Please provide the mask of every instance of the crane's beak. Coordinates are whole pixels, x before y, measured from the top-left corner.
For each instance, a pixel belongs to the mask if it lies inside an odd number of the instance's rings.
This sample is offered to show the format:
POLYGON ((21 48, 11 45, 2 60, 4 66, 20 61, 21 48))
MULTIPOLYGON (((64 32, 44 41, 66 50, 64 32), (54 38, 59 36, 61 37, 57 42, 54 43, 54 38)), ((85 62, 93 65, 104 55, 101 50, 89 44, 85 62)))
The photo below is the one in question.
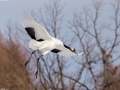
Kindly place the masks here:
POLYGON ((82 55, 84 52, 79 53, 79 54, 75 51, 74 53, 78 56, 82 55))
POLYGON ((79 56, 83 54, 84 54, 84 52, 80 52, 82 53, 76 54, 79 56))

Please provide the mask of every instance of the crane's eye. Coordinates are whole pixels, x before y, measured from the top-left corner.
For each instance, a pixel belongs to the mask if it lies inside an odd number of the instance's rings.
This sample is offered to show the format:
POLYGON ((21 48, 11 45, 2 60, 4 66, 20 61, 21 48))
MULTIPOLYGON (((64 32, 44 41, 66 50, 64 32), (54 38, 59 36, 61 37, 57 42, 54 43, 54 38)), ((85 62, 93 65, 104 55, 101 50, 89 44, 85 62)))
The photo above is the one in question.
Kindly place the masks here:
POLYGON ((75 49, 73 48, 70 49, 73 51, 75 51, 75 49))

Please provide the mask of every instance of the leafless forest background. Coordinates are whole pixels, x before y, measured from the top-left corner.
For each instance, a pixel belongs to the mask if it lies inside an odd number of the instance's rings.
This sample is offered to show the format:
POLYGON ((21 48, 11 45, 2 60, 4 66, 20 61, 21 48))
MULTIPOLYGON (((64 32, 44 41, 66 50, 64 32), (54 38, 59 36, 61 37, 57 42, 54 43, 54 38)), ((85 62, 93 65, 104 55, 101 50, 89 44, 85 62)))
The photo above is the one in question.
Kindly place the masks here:
POLYGON ((4 88, 10 90, 120 90, 120 33, 120 4, 119 0, 115 0, 115 3, 110 3, 112 15, 108 15, 108 18, 104 20, 102 16, 104 12, 104 1, 94 2, 89 6, 84 7, 81 12, 70 12, 73 13, 73 17, 69 20, 65 22, 64 15, 65 15, 64 10, 64 5, 61 5, 59 1, 53 0, 46 4, 45 5, 44 9, 40 8, 36 13, 33 9, 30 12, 37 22, 42 24, 51 35, 61 40, 66 44, 75 47, 78 52, 84 51, 84 55, 78 57, 74 57, 67 59, 52 53, 49 54, 40 59, 39 66, 39 72, 36 80, 35 74, 37 67, 36 68, 37 59, 41 54, 41 52, 36 52, 32 57, 29 64, 25 68, 24 64, 28 59, 32 51, 28 47, 28 43, 30 38, 25 31, 23 27, 19 23, 15 23, 9 20, 6 26, 6 30, 0 30, 0 89, 4 88), (65 27, 70 31, 65 31, 64 27, 65 27), (114 65, 115 62, 118 62, 118 64, 114 65), (63 24, 67 23, 66 26, 63 24))

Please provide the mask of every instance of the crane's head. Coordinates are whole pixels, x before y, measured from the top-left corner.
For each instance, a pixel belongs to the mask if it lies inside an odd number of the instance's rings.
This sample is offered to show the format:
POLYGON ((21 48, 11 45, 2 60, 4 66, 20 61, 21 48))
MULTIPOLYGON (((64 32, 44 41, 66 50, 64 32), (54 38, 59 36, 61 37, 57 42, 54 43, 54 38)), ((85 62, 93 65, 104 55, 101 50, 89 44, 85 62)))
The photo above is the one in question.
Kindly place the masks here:
POLYGON ((72 52, 76 54, 77 54, 76 50, 75 49, 68 46, 64 44, 64 47, 68 49, 72 52))
POLYGON ((71 51, 74 53, 78 55, 75 49, 76 48, 71 48, 71 51))
POLYGON ((67 47, 64 43, 64 47, 68 49, 72 52, 79 56, 80 55, 81 55, 85 52, 82 52, 78 54, 75 49, 76 48, 72 48, 68 46, 67 47))
POLYGON ((82 52, 78 54, 74 48, 71 48, 71 51, 77 55, 79 56, 83 54, 85 52, 82 52))

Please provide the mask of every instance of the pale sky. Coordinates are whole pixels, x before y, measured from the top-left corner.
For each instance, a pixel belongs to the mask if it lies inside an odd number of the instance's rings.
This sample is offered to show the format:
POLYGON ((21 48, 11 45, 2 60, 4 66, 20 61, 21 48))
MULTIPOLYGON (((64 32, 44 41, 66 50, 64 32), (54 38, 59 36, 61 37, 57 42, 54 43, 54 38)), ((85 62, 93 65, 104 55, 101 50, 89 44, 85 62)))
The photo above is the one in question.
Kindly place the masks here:
MULTIPOLYGON (((0 0, 0 29, 3 30, 4 30, 6 25, 7 25, 8 20, 12 21, 14 24, 14 22, 18 22, 20 20, 18 19, 24 12, 33 10, 37 11, 40 7, 43 9, 45 4, 47 3, 48 4, 50 0, 0 0)), ((61 4, 61 5, 65 5, 63 9, 64 17, 64 21, 63 23, 65 23, 72 19, 73 13, 73 12, 77 11, 75 12, 81 12, 81 10, 85 7, 90 6, 93 1, 100 1, 98 0, 60 0, 61 4)), ((110 1, 113 1, 111 0, 105 0, 105 1, 103 0, 105 4, 103 8, 104 8, 105 12, 104 10, 105 14, 104 12, 102 15, 101 21, 102 20, 106 21, 105 20, 109 22, 107 19, 109 17, 106 15, 110 15, 107 13, 111 13, 110 10, 109 5, 110 1)), ((69 29, 66 27, 68 27, 66 23, 66 25, 64 24, 64 29, 69 29)))
MULTIPOLYGON (((50 0, 0 0, 0 27, 1 27, 5 26, 8 20, 10 20, 14 22, 18 21, 19 16, 23 14, 23 12, 28 11, 33 10, 37 11, 36 10, 41 7, 41 8, 44 7, 44 4, 49 3, 50 0)), ((93 0, 60 0, 61 4, 64 5, 65 5, 63 11, 64 9, 66 19, 67 17, 71 17, 73 12, 75 11, 79 11, 80 12, 84 6, 89 6, 93 1, 93 0)), ((106 8, 107 8, 110 6, 108 5, 106 8)), ((98 1, 99 0, 95 0, 94 1, 98 1)), ((107 1, 109 0, 105 0, 107 1)))
MULTIPOLYGON (((50 1, 48 0, 0 0, 0 26, 6 24, 7 20, 17 21, 18 17, 24 12, 28 10, 36 10, 40 7, 43 7, 45 3, 47 3, 50 1)), ((90 2, 90 0, 60 0, 62 4, 65 4, 64 9, 66 12, 66 14, 71 12, 72 15, 72 11, 77 10, 78 10, 84 5, 90 2)))

